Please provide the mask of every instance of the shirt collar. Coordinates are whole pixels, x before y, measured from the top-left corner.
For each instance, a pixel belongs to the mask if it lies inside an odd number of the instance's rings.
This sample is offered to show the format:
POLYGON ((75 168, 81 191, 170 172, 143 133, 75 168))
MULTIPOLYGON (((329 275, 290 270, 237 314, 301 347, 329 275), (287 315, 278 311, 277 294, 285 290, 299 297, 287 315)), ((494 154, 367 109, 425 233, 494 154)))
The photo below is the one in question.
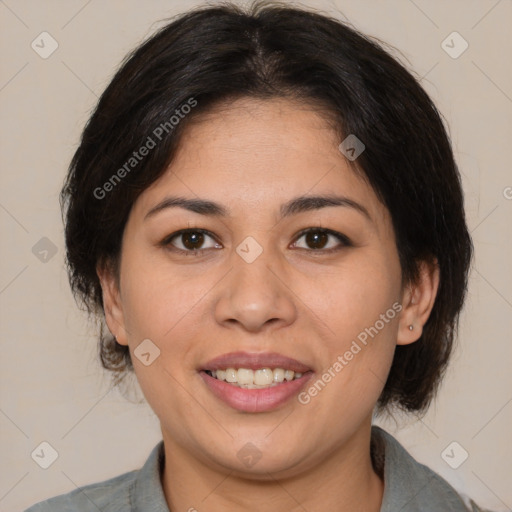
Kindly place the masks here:
POLYGON ((143 467, 139 470, 132 489, 131 496, 132 512, 170 512, 165 497, 161 481, 161 477, 165 456, 163 439, 153 449, 143 467))
MULTIPOLYGON (((442 510, 448 512, 464 512, 468 510, 459 496, 451 486, 430 469, 416 461, 402 446, 396 439, 378 426, 372 426, 372 446, 382 453, 372 453, 374 460, 383 460, 383 465, 385 488, 380 512, 412 512, 430 510, 442 510), (443 508, 436 509, 437 504, 443 508)), ((165 459, 164 444, 162 439, 153 449, 144 465, 139 471, 135 480, 130 497, 133 512, 170 512, 167 505, 161 482, 161 477, 165 459)))
POLYGON ((381 446, 384 452, 380 455, 384 457, 384 476, 385 488, 380 512, 395 512, 399 510, 403 512, 419 512, 443 510, 443 512, 464 512, 468 511, 461 497, 449 484, 436 473, 426 466, 416 461, 395 438, 378 426, 372 426, 372 440, 376 440, 376 446, 381 446))

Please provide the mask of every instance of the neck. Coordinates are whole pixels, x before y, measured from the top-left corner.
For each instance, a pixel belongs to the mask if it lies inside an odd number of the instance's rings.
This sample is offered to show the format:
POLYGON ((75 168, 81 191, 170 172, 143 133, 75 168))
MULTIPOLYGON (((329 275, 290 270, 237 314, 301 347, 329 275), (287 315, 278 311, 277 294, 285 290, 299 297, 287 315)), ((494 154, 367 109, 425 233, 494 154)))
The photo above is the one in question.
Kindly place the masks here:
POLYGON ((197 459, 163 432, 165 452, 165 466, 162 478, 162 484, 169 510, 173 512, 184 510, 207 510, 211 512, 225 511, 272 512, 276 510, 285 510, 293 512, 332 510, 343 512, 358 510, 373 512, 380 511, 385 484, 373 469, 370 452, 371 420, 342 445, 328 454, 320 463, 292 476, 281 477, 279 473, 266 473, 265 478, 251 479, 246 476, 238 475, 233 471, 219 471, 197 459))

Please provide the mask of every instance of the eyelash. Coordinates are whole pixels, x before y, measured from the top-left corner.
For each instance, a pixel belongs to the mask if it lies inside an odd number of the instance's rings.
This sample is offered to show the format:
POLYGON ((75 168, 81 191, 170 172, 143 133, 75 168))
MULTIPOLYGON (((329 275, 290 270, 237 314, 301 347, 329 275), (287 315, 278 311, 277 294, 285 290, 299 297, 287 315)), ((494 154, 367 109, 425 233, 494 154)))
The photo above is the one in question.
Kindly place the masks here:
MULTIPOLYGON (((169 235, 162 240, 159 245, 166 248, 171 251, 187 255, 197 255, 214 248, 187 250, 180 249, 172 245, 172 240, 184 234, 195 233, 201 233, 209 236, 215 240, 215 238, 212 233, 207 230, 199 228, 190 228, 180 230, 169 235)), ((301 231, 297 236, 294 243, 297 243, 298 240, 308 233, 313 232, 330 235, 336 238, 341 244, 341 246, 328 249, 310 249, 298 248, 301 249, 316 253, 330 253, 338 251, 346 247, 351 247, 353 245, 349 238, 343 234, 329 229, 321 228, 308 228, 301 231)))

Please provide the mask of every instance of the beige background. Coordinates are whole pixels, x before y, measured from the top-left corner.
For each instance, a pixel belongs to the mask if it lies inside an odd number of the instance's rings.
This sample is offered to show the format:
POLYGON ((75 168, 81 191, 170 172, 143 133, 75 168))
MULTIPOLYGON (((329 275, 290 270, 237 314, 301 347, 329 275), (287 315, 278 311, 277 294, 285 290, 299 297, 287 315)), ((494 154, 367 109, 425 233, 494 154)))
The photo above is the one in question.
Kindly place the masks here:
MULTIPOLYGON (((1 138, 1 177, 0 216, 2 255, 0 274, 1 341, 0 428, 2 447, 0 511, 20 511, 39 500, 140 467, 160 437, 159 425, 147 405, 130 403, 116 391, 109 391, 109 381, 97 363, 94 333, 72 299, 63 265, 63 234, 57 196, 68 164, 89 113, 124 55, 163 23, 159 21, 199 3, 194 1, 0 0, 1 75, 0 80, 1 138), (58 459, 45 471, 32 460, 31 452, 45 440, 58 451, 58 459), (42 31, 48 31, 60 46, 48 59, 42 59, 31 47, 31 43, 42 31), (57 254, 42 263, 31 250, 45 236, 57 247, 57 254)), ((512 446, 512 306, 511 235, 512 205, 511 138, 512 90, 510 60, 512 53, 512 4, 511 0, 449 1, 404 0, 380 1, 340 0, 303 2, 347 19, 358 28, 398 47, 440 108, 450 128, 456 156, 463 175, 468 221, 477 251, 471 278, 469 299, 463 315, 460 342, 438 400, 423 421, 400 419, 398 427, 392 421, 385 424, 416 458, 440 473, 457 488, 493 510, 512 510, 512 446), (454 60, 441 48, 441 42, 455 30, 470 44, 461 56, 454 60), (457 469, 452 469, 440 455, 453 440, 469 452, 469 458, 457 469)))

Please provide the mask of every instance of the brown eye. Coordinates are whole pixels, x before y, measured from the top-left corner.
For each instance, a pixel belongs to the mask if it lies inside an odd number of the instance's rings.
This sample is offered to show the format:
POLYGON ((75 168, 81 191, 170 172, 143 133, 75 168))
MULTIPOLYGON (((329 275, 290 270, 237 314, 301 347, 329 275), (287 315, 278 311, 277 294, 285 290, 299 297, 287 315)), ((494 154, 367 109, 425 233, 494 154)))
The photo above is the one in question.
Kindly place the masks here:
MULTIPOLYGON (((314 251, 323 251, 327 252, 331 250, 335 250, 352 245, 349 239, 344 235, 335 231, 317 228, 310 228, 310 229, 303 231, 297 240, 304 238, 306 247, 298 247, 302 249, 310 249, 314 251)), ((297 242, 295 242, 294 246, 297 246, 297 242)))
POLYGON ((182 230, 172 234, 162 241, 162 245, 170 248, 173 250, 184 252, 190 252, 190 253, 203 251, 212 248, 221 248, 220 244, 216 243, 212 236, 206 230, 198 229, 190 229, 186 230, 182 230), (205 242, 209 239, 213 240, 208 247, 204 247, 205 242))
POLYGON ((181 234, 183 245, 188 249, 193 250, 200 249, 200 247, 204 241, 204 237, 203 233, 195 232, 190 232, 181 234))
POLYGON ((323 249, 326 244, 330 236, 324 232, 312 231, 305 234, 305 239, 308 246, 315 249, 323 249))

